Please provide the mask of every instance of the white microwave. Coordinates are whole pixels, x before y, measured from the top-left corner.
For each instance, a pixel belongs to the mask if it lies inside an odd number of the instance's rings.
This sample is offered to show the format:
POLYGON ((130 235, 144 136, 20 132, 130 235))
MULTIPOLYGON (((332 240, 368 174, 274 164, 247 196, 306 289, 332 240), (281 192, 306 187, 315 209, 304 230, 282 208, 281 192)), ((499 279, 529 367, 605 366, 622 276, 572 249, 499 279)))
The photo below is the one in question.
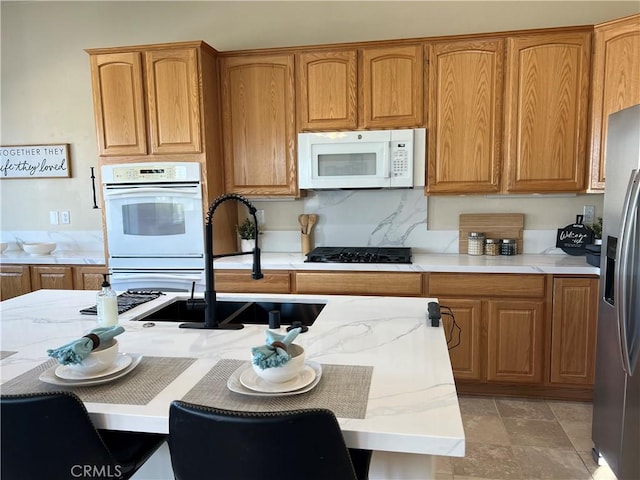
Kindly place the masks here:
POLYGON ((425 129, 405 129, 401 130, 380 130, 302 133, 298 135, 298 164, 299 186, 302 189, 410 188, 425 185, 425 162, 426 134, 425 129))

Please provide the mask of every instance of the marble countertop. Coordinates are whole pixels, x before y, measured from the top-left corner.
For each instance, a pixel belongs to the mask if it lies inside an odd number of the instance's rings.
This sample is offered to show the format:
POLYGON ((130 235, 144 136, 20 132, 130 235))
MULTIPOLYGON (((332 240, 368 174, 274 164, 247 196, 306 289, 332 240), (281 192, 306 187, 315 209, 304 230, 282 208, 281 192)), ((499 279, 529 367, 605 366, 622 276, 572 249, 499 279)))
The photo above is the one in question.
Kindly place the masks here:
POLYGON ((46 265, 105 265, 104 251, 93 251, 55 250, 50 255, 31 255, 20 249, 7 250, 0 255, 0 264, 23 264, 46 265))
MULTIPOLYGON (((306 257, 300 253, 261 252, 261 264, 263 269, 272 270, 286 270, 381 271, 422 272, 502 273, 566 274, 571 275, 599 275, 599 268, 589 265, 583 256, 572 256, 564 254, 523 254, 512 256, 472 256, 464 254, 452 254, 422 253, 414 250, 411 264, 371 264, 349 263, 305 263, 306 257)), ((32 256, 20 250, 9 250, 0 255, 0 263, 9 264, 56 264, 101 265, 105 264, 103 252, 81 251, 63 251, 43 256, 32 256)), ((252 255, 219 258, 215 262, 216 268, 227 269, 251 269, 252 255)))
MULTIPOLYGON (((261 264, 263 269, 299 270, 372 271, 426 272, 498 273, 570 274, 577 275, 599 275, 599 269, 588 264, 583 256, 576 256, 549 254, 524 254, 512 256, 472 256, 464 254, 443 254, 421 253, 413 251, 412 264, 376 264, 354 263, 305 263, 305 256, 300 253, 261 253, 261 264)), ((252 257, 248 255, 216 259, 215 264, 216 268, 233 269, 250 269, 252 262, 252 257)))
MULTIPOLYGON (((327 304, 309 330, 295 341, 305 347, 308 359, 319 363, 374 366, 365 419, 338 418, 348 446, 382 451, 454 456, 465 456, 465 439, 444 329, 427 326, 425 320, 426 304, 433 299, 417 298, 291 295, 219 294, 219 300, 239 301, 252 300, 319 302, 327 304)), ((250 360, 250 347, 263 344, 266 325, 249 325, 238 331, 178 329, 178 323, 156 322, 154 327, 146 328, 137 320, 177 298, 186 298, 185 294, 169 293, 120 315, 119 321, 126 331, 118 337, 122 351, 163 357, 190 357, 198 359, 150 402, 144 406, 87 403, 87 407, 98 428, 166 433, 168 429, 168 410, 171 400, 182 398, 220 359, 250 360)), ((2 360, 0 371, 3 383, 48 360, 46 351, 80 336, 96 326, 94 317, 79 314, 80 309, 95 304, 95 291, 78 291, 41 290, 0 302, 1 350, 18 352, 2 360)))

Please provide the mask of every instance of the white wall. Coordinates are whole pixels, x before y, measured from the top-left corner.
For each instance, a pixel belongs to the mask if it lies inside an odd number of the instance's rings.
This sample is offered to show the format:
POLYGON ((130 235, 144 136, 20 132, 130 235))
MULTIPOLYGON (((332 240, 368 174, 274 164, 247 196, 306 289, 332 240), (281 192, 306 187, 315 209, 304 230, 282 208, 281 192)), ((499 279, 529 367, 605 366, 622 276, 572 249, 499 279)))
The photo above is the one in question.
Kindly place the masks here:
MULTIPOLYGON (((268 47, 417 37, 597 23, 640 11, 637 1, 497 2, 186 2, 2 2, 0 6, 1 30, 0 115, 0 145, 70 143, 72 177, 63 179, 0 180, 0 230, 28 230, 91 231, 101 229, 101 210, 92 209, 90 167, 97 164, 88 57, 85 48, 196 40, 203 40, 221 51, 268 47), (70 210, 71 225, 49 226, 49 210, 70 210)), ((595 204, 601 212, 602 196, 544 199, 487 199, 480 197, 433 198, 429 200, 429 229, 456 229, 458 213, 470 211, 519 211, 527 214, 533 228, 548 229, 569 223, 584 203, 595 204)), ((285 230, 297 228, 296 217, 304 208, 304 201, 259 202, 266 211, 270 228, 285 230)))

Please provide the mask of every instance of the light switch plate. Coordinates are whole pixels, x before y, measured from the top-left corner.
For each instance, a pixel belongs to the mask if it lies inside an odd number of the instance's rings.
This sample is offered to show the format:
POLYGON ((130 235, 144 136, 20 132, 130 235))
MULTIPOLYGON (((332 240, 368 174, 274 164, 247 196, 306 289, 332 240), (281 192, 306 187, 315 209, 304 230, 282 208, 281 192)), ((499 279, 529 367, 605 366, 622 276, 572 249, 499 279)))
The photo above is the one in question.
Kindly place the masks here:
POLYGON ((56 211, 50 211, 49 214, 50 219, 50 223, 51 225, 55 225, 59 224, 59 219, 58 212, 56 211))

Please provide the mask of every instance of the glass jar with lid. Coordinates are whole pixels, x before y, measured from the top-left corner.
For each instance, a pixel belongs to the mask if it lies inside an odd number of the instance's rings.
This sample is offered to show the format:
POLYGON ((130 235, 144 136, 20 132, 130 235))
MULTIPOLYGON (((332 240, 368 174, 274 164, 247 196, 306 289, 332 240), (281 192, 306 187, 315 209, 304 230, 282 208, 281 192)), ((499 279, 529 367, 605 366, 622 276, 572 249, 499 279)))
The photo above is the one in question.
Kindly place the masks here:
POLYGON ((500 255, 517 255, 517 244, 515 239, 502 239, 500 246, 500 255))
POLYGON ((487 238, 485 241, 484 253, 485 255, 494 256, 500 255, 500 244, 498 239, 487 238))
POLYGON ((467 251, 468 255, 484 255, 484 243, 485 237, 483 232, 470 232, 468 236, 468 247, 467 251))

